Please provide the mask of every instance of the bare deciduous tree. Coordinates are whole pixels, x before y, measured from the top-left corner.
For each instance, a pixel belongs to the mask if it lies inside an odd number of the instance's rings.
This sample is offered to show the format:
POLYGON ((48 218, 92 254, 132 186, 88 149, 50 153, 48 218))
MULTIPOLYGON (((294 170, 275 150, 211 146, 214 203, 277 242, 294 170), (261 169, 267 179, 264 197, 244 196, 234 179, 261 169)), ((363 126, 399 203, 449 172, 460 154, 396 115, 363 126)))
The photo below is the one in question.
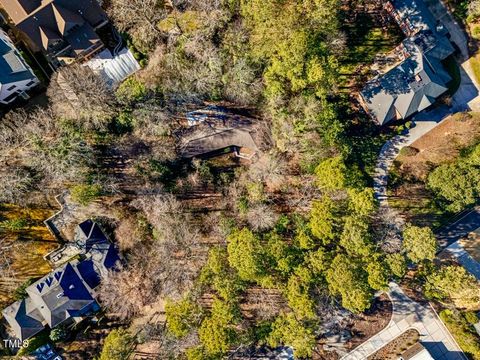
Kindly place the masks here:
POLYGON ((153 197, 145 197, 135 200, 133 205, 143 211, 148 221, 154 228, 154 239, 151 250, 151 261, 160 292, 163 295, 177 298, 193 285, 193 281, 205 259, 207 249, 200 244, 200 233, 192 224, 192 220, 179 201, 172 195, 160 195, 153 197))
POLYGON ((109 15, 113 20, 117 28, 123 31, 129 31, 134 41, 135 45, 143 50, 147 50, 153 46, 161 33, 158 27, 159 22, 166 17, 169 11, 169 2, 161 0, 112 0, 107 11, 109 15))
POLYGON ((52 107, 57 117, 62 118, 73 119, 81 121, 81 125, 87 128, 94 129, 104 129, 109 120, 116 114, 115 103, 115 99, 112 92, 103 79, 89 68, 78 64, 62 68, 53 77, 47 92, 52 107))
POLYGON ((132 258, 129 267, 118 271, 110 272, 106 278, 102 280, 98 292, 102 305, 108 308, 109 310, 122 319, 128 319, 134 316, 141 314, 145 306, 149 304, 155 300, 157 295, 155 275, 151 272, 147 253, 142 256, 136 256, 132 258))
POLYGON ((0 162, 0 202, 7 203, 19 203, 23 202, 24 198, 32 188, 34 184, 34 180, 30 171, 22 167, 12 166, 8 166, 0 162))
POLYGON ((262 231, 267 230, 273 227, 278 219, 278 215, 266 204, 259 204, 252 207, 248 210, 247 216, 247 220, 253 230, 258 231, 262 231))

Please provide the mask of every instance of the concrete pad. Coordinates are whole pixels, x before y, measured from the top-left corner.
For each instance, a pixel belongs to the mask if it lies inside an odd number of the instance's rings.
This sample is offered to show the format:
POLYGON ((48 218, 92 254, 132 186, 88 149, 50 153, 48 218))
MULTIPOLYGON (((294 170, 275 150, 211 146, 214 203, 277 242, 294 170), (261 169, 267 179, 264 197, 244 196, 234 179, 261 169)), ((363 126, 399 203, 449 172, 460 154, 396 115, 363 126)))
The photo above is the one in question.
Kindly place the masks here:
POLYGON ((397 324, 398 327, 402 332, 406 330, 410 327, 409 323, 405 320, 407 319, 404 319, 400 321, 397 324))
POLYGON ((435 341, 441 342, 442 341, 446 339, 447 337, 443 330, 440 329, 430 334, 430 337, 435 341))
POLYGON ((433 333, 440 329, 440 326, 437 321, 428 321, 430 322, 426 322, 426 328, 429 333, 433 333))

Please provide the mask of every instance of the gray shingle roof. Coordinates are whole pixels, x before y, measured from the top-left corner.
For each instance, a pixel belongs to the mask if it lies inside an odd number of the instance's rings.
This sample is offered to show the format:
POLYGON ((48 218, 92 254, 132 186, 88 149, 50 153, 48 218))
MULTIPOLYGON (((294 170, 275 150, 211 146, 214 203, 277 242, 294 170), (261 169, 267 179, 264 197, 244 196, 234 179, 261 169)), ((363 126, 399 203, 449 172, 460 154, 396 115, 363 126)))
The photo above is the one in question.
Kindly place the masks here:
POLYGON ((0 86, 6 84, 10 84, 22 81, 36 78, 30 68, 28 67, 18 51, 11 44, 6 41, 7 34, 0 30, 0 86))
POLYGON ((44 328, 48 324, 52 329, 70 318, 82 317, 100 308, 94 297, 92 289, 98 285, 102 276, 109 270, 114 268, 120 260, 116 248, 109 241, 98 225, 90 219, 78 225, 76 235, 77 245, 81 247, 86 259, 81 261, 76 260, 64 264, 31 285, 26 290, 28 297, 9 306, 2 312, 18 337, 23 340, 33 336, 44 328))
POLYGON ((69 262, 28 287, 26 291, 39 310, 46 322, 52 328, 70 318, 72 313, 78 313, 95 303, 95 301, 91 293, 91 289, 86 285, 74 266, 69 262))
POLYGON ((408 56, 403 62, 385 74, 368 82, 361 94, 370 112, 380 124, 384 124, 394 118, 397 113, 403 119, 425 109, 434 103, 437 98, 448 90, 447 85, 451 78, 440 62, 456 51, 443 32, 438 32, 439 26, 422 0, 399 0, 392 1, 401 22, 408 24, 408 29, 403 29, 407 33, 414 31, 415 35, 403 41, 403 47, 408 56))
POLYGON ((43 318, 38 310, 33 304, 32 300, 29 298, 20 300, 10 305, 2 311, 3 316, 12 327, 14 332, 20 340, 28 339, 44 329, 43 318))
POLYGON ((101 45, 101 41, 93 29, 107 20, 106 15, 96 0, 47 0, 37 3, 35 7, 30 7, 25 16, 20 16, 22 6, 19 0, 0 0, 1 4, 11 2, 6 8, 18 28, 29 37, 38 48, 50 52, 54 53, 70 45, 72 48, 72 53, 62 55, 75 56, 82 53, 88 49, 94 44, 101 45), (48 49, 48 40, 58 40, 62 40, 60 48, 48 49))

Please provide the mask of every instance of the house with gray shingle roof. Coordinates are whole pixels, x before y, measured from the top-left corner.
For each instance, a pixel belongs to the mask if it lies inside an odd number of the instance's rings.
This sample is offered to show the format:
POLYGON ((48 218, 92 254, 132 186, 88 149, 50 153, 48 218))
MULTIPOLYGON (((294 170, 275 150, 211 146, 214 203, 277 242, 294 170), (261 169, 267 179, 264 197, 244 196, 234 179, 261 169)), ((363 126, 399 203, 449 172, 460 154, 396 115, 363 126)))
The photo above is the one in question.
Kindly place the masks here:
POLYGON ((27 297, 14 303, 2 311, 4 317, 11 327, 16 336, 22 341, 31 337, 43 330, 46 326, 53 328, 61 324, 69 324, 81 321, 84 317, 94 313, 101 308, 96 300, 94 290, 109 270, 114 269, 120 259, 114 246, 107 238, 99 226, 91 220, 87 220, 79 225, 77 229, 76 241, 82 255, 79 259, 67 262, 26 288, 27 297))
POLYGON ((0 103, 4 104, 8 104, 14 101, 19 96, 26 96, 25 92, 33 88, 39 84, 39 81, 28 64, 27 64, 4 31, 0 29, 0 103))
POLYGON ((0 0, 0 4, 4 9, 17 29, 21 31, 31 48, 35 51, 42 51, 53 66, 57 67, 90 57, 99 52, 105 47, 97 31, 108 23, 108 18, 97 0, 0 0))
POLYGON ((402 54, 404 60, 385 74, 380 75, 368 82, 360 94, 362 104, 368 113, 381 125, 396 119, 405 119, 433 105, 440 96, 447 92, 448 84, 452 79, 441 62, 455 52, 455 48, 449 40, 446 28, 434 18, 423 0, 394 0, 386 3, 385 8, 397 22, 407 37, 402 43, 398 49, 402 54))

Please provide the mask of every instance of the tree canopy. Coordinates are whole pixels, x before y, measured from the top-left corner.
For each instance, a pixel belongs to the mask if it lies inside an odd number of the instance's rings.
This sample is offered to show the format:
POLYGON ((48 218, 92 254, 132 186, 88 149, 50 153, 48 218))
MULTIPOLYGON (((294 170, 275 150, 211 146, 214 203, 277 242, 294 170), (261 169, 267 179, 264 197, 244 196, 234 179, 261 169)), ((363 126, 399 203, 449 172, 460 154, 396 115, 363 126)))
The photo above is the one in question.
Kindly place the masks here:
POLYGON ((427 227, 421 227, 409 225, 403 230, 403 246, 405 249, 408 257, 412 262, 418 263, 427 260, 433 260, 435 257, 437 246, 437 241, 431 229, 427 227))

